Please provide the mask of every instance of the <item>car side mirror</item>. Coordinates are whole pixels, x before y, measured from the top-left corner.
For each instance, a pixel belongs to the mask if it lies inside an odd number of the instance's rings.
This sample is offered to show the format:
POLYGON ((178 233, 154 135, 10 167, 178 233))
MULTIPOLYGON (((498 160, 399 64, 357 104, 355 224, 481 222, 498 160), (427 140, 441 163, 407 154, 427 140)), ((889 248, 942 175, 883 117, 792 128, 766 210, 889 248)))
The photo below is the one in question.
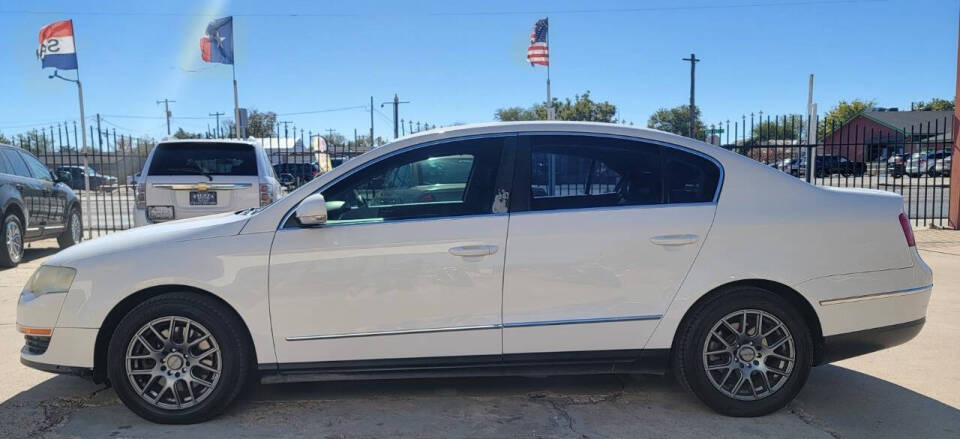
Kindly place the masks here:
POLYGON ((306 197, 295 210, 295 215, 302 225, 321 225, 327 222, 327 209, 326 202, 322 194, 317 193, 306 197))
POLYGON ((72 180, 72 174, 68 171, 60 171, 56 173, 56 175, 55 182, 60 183, 69 184, 72 180))

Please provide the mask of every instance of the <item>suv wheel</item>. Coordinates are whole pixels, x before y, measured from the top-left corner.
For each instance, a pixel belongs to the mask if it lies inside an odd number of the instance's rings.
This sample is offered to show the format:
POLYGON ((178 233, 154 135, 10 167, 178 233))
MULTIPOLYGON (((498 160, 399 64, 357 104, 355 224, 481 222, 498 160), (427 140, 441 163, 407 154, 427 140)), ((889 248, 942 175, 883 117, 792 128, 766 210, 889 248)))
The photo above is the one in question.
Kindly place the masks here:
POLYGON ((812 366, 813 346, 809 329, 800 315, 788 302, 771 292, 755 287, 729 289, 693 311, 695 315, 686 321, 679 332, 674 366, 682 384, 716 412, 731 416, 761 416, 778 410, 794 399, 805 383, 812 366))
POLYGON ((80 211, 78 208, 74 207, 70 211, 67 221, 66 228, 62 233, 58 235, 57 240, 60 248, 64 249, 81 242, 83 238, 83 229, 80 211))
POLYGON ((220 414, 241 392, 247 380, 252 356, 241 322, 224 306, 209 298, 191 293, 170 293, 154 297, 137 306, 122 319, 111 339, 107 355, 108 376, 118 395, 127 407, 145 419, 163 424, 186 424, 204 421, 220 414))
POLYGON ((19 217, 12 213, 8 213, 0 224, 0 241, 3 245, 3 249, 0 253, 0 266, 7 267, 15 267, 22 259, 24 251, 24 244, 23 229, 19 217))

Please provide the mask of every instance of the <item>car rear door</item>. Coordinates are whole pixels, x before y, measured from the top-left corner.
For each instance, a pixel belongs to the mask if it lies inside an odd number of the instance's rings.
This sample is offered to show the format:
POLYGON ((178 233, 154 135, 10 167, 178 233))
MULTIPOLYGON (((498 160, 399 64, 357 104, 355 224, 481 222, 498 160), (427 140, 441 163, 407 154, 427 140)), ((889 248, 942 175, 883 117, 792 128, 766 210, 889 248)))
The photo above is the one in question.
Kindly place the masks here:
POLYGON ((714 161, 689 150, 642 141, 574 134, 521 136, 511 210, 504 287, 504 354, 573 352, 608 351, 604 356, 631 355, 643 347, 688 272, 713 221, 721 170, 714 161))
POLYGON ((38 180, 34 179, 26 163, 17 149, 8 147, 0 147, 0 151, 5 157, 13 172, 9 177, 13 186, 21 193, 26 211, 26 221, 24 233, 28 238, 40 235, 47 216, 42 184, 38 180))
POLYGON ((501 329, 502 281, 508 219, 504 203, 494 202, 506 187, 509 172, 498 173, 498 168, 513 168, 500 163, 504 145, 517 137, 513 136, 460 140, 416 147, 383 159, 349 175, 321 190, 327 201, 329 221, 321 227, 302 227, 292 218, 276 233, 270 257, 269 298, 278 360, 288 368, 309 367, 310 363, 355 360, 417 359, 423 364, 437 364, 453 357, 467 357, 481 361, 498 361, 502 350, 501 329), (471 161, 469 173, 439 172, 437 179, 449 185, 460 184, 459 196, 438 201, 411 195, 421 181, 412 176, 423 163, 447 157, 471 161), (428 357, 447 357, 425 363, 428 357), (411 196, 397 199, 399 192, 411 196))
POLYGON ((42 193, 42 199, 41 203, 43 206, 45 222, 44 223, 44 233, 52 232, 56 233, 64 227, 66 197, 64 192, 56 190, 54 180, 52 174, 48 168, 35 157, 22 151, 20 153, 27 165, 33 178, 40 186, 42 193))

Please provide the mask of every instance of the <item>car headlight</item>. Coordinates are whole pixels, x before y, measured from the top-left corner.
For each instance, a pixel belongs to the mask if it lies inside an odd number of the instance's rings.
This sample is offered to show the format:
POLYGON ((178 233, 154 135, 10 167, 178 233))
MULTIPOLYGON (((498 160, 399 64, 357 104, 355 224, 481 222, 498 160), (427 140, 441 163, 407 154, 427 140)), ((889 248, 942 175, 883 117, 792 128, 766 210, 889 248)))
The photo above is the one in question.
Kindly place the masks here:
POLYGON ((63 293, 69 291, 76 274, 76 269, 67 267, 51 266, 42 266, 34 272, 24 288, 24 292, 28 292, 35 297, 50 293, 63 293))

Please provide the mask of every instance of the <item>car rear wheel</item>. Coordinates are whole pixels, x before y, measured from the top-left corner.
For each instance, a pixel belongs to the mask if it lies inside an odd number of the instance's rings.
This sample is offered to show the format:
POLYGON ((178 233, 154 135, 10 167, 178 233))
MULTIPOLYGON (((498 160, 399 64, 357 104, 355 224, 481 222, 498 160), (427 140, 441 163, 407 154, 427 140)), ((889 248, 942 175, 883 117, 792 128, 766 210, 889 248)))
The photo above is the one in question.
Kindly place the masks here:
POLYGON ((3 251, 0 251, 0 266, 5 267, 15 267, 22 259, 24 251, 24 244, 23 229, 19 217, 12 213, 8 213, 0 224, 0 241, 3 245, 3 251))
POLYGON ((71 209, 67 219, 66 229, 61 233, 57 237, 58 244, 61 249, 67 248, 81 242, 83 238, 83 228, 81 215, 79 209, 75 207, 71 209))
POLYGON ((741 417, 766 415, 780 409, 793 400, 805 383, 812 366, 813 346, 809 329, 803 319, 790 303, 771 292, 756 287, 741 287, 723 292, 697 308, 691 318, 686 319, 679 332, 673 365, 681 383, 712 409, 722 414, 741 417))
POLYGON ((111 339, 108 351, 108 376, 118 395, 127 407, 145 419, 163 424, 186 424, 204 421, 220 414, 241 393, 250 371, 251 353, 242 324, 232 312, 215 300, 192 293, 170 293, 154 297, 137 306, 122 319, 111 339))

